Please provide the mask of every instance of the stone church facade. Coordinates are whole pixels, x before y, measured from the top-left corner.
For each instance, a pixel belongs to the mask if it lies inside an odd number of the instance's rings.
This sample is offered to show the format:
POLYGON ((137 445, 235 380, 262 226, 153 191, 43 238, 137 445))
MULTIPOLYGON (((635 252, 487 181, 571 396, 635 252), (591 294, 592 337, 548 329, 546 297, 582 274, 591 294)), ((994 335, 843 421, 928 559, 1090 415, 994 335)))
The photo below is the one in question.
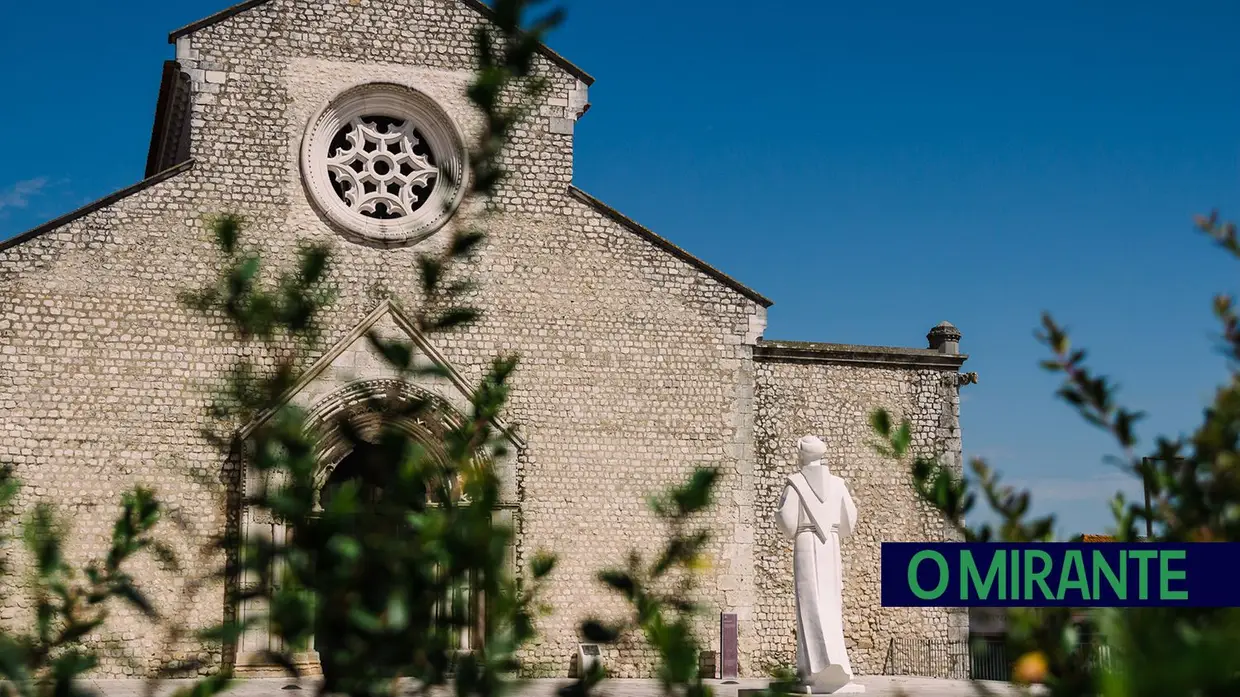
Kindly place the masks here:
MULTIPOLYGON (((713 565, 703 576, 704 634, 719 649, 718 612, 738 615, 740 674, 751 677, 795 660, 790 544, 780 538, 771 518, 785 476, 794 470, 797 438, 816 433, 833 449, 827 463, 847 480, 860 511, 858 533, 844 545, 846 633, 858 672, 883 673, 891 636, 963 639, 968 617, 955 611, 880 607, 879 550, 881 541, 953 539, 936 515, 913 496, 906 469, 873 454, 866 416, 880 405, 912 420, 918 451, 939 453, 959 468, 959 332, 946 323, 931 330, 927 349, 772 341, 763 337, 770 301, 573 186, 573 130, 587 109, 591 76, 546 48, 536 68, 551 86, 535 116, 521 128, 505 157, 510 171, 486 245, 470 271, 485 284, 475 300, 484 317, 469 328, 427 339, 410 330, 401 305, 417 295, 416 253, 440 245, 467 210, 456 208, 467 175, 464 148, 480 125, 462 91, 472 77, 472 32, 490 16, 477 0, 251 0, 171 34, 177 57, 166 65, 144 181, 0 245, 0 461, 12 463, 25 485, 20 506, 49 501, 71 520, 70 556, 84 561, 105 549, 121 493, 136 484, 148 484, 188 525, 164 525, 182 559, 190 561, 235 512, 203 478, 234 490, 246 482, 200 434, 212 387, 240 349, 226 329, 183 308, 177 294, 211 281, 221 268, 205 218, 224 211, 240 214, 270 265, 288 266, 300 240, 333 243, 339 298, 326 315, 326 349, 292 399, 325 414, 357 397, 393 389, 435 396, 460 409, 493 355, 517 351, 522 358, 506 420, 517 426, 502 516, 517 525, 516 569, 542 548, 560 555, 549 598, 556 609, 526 659, 532 675, 567 675, 584 614, 622 610, 594 578, 598 570, 658 544, 663 532, 645 509, 645 497, 706 464, 723 468, 717 504, 704 522, 713 531, 713 565), (450 368, 447 380, 396 385, 360 338, 367 327, 413 336, 426 356, 450 368)), ((167 642, 135 614, 119 606, 105 631, 91 639, 103 654, 102 677, 142 674, 160 657, 193 653, 195 646, 167 642)), ((133 570, 162 611, 198 627, 214 624, 227 612, 222 585, 191 592, 183 575, 142 559, 133 570)), ((649 676, 653 654, 640 642, 604 649, 604 663, 617 676, 649 676)), ((30 607, 18 592, 0 596, 0 622, 22 622, 30 607)), ((245 662, 267 639, 253 635, 212 660, 245 662)), ((274 523, 240 512, 249 532, 272 532, 274 523)))

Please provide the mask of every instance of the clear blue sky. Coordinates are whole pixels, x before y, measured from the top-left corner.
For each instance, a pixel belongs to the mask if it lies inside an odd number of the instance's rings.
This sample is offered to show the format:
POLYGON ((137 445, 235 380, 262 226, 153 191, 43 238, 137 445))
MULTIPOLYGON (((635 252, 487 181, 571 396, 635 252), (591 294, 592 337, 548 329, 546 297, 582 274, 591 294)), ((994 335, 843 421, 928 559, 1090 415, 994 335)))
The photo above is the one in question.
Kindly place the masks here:
MULTIPOLYGON (((1064 532, 1101 532, 1110 522, 1103 503, 1118 486, 1139 497, 1140 490, 1101 463, 1112 445, 1051 397, 1058 382, 1036 366, 1044 353, 1032 336, 1042 309, 1052 310, 1093 353, 1095 363, 1121 382, 1126 402, 1151 414, 1143 433, 1179 433, 1193 426, 1226 368, 1213 351, 1212 293, 1234 290, 1237 266, 1191 229, 1191 215, 1214 208, 1239 215, 1240 155, 1240 4, 1232 2, 766 2, 568 1, 569 22, 551 38, 551 46, 596 76, 591 110, 578 126, 576 180, 580 186, 774 300, 767 338, 923 346, 926 330, 943 319, 956 323, 981 384, 965 388, 962 409, 966 454, 985 456, 1014 482, 1033 487, 1036 509, 1060 512, 1064 532)), ((132 1, 120 4, 64 0, 11 5, 0 28, 0 129, 8 135, 0 167, 0 238, 8 237, 141 178, 168 31, 224 8, 228 0, 132 1)))

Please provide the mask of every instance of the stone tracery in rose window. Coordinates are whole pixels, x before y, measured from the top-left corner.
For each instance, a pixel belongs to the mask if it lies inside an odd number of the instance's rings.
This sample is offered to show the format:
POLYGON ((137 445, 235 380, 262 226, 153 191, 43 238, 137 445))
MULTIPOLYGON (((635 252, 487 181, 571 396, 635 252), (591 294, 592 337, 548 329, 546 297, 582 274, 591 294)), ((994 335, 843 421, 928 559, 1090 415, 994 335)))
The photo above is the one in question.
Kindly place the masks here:
POLYGON ((352 119, 338 131, 330 146, 327 168, 332 185, 340 199, 352 210, 372 218, 391 219, 408 216, 425 204, 439 176, 434 154, 411 121, 381 116, 361 116, 352 119))

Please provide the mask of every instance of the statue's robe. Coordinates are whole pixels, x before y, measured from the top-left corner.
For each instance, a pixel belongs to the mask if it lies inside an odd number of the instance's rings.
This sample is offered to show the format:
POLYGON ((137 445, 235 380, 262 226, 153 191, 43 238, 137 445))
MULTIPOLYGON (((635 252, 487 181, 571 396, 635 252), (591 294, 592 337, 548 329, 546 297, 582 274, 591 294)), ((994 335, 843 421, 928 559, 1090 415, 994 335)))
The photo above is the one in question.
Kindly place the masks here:
POLYGON ((794 576, 797 613, 798 674, 813 692, 832 692, 851 681, 852 671, 846 650, 843 630, 842 575, 840 540, 849 536, 855 528, 857 519, 856 507, 843 480, 833 475, 823 465, 810 465, 789 477, 776 514, 776 523, 787 538, 794 540, 794 576))

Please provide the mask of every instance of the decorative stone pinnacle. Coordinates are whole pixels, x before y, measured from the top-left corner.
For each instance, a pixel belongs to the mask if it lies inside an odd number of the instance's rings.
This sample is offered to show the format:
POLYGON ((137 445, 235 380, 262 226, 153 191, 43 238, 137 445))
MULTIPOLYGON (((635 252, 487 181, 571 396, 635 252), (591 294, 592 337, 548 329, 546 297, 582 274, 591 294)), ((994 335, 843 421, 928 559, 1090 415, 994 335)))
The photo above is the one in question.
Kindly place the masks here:
POLYGON ((959 344, 962 334, 956 327, 947 321, 943 321, 930 330, 927 336, 929 348, 948 354, 959 354, 959 344))

